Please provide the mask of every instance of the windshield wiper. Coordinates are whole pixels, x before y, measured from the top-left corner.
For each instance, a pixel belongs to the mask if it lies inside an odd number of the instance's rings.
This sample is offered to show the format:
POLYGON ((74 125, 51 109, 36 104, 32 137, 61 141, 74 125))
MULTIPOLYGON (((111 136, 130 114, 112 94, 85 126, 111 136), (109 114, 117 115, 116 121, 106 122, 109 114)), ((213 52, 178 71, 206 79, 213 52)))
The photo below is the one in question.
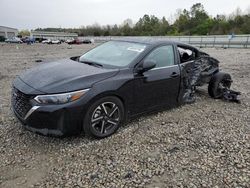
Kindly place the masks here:
POLYGON ((103 67, 103 65, 95 62, 89 61, 79 61, 82 63, 86 64, 97 67, 103 67))

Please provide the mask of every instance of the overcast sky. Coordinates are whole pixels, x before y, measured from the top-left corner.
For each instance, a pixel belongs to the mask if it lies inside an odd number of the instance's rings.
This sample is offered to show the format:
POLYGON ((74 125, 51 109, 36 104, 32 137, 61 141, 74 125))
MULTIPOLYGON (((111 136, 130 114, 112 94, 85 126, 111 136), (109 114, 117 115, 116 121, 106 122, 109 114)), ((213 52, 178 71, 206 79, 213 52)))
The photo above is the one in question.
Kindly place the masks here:
POLYGON ((214 16, 217 14, 230 14, 238 7, 242 9, 243 11, 250 10, 250 0, 172 0, 0 0, 0 25, 12 27, 20 29, 34 29, 40 27, 79 27, 85 25, 91 25, 95 23, 98 23, 102 25, 111 24, 121 24, 125 19, 130 18, 135 22, 145 14, 154 15, 158 17, 162 17, 164 16, 168 19, 175 14, 177 9, 183 9, 185 8, 189 10, 192 5, 198 2, 202 3, 209 14, 214 16))

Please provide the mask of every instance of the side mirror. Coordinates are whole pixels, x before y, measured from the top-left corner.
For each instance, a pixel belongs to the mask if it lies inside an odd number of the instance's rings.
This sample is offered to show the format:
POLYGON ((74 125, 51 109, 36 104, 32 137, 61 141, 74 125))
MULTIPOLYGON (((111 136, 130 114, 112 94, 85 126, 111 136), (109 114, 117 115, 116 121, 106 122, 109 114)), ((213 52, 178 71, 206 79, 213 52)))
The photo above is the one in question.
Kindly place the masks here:
POLYGON ((137 72, 141 74, 147 71, 152 69, 156 66, 156 62, 152 60, 147 60, 145 61, 141 64, 142 65, 137 68, 137 72))

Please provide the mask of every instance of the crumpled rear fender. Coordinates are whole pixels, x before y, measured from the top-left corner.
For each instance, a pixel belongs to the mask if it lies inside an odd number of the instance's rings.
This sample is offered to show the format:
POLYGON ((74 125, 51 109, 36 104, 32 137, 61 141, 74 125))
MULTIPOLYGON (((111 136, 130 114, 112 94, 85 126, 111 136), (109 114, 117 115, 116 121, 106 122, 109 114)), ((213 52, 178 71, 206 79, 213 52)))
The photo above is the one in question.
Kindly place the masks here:
POLYGON ((198 59, 187 62, 181 64, 181 73, 182 77, 180 87, 180 92, 179 101, 182 101, 182 103, 186 103, 191 98, 189 98, 195 91, 195 87, 197 86, 201 86, 209 82, 212 76, 218 72, 219 72, 219 61, 216 59, 206 54, 202 54, 198 59))

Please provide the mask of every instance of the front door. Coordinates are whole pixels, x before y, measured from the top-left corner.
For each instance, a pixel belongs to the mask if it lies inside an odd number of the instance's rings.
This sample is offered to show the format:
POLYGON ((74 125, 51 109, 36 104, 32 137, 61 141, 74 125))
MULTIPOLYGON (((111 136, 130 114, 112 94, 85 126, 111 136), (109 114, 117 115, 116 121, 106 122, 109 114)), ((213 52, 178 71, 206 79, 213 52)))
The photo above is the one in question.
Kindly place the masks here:
POLYGON ((151 110, 157 107, 165 106, 167 107, 171 107, 177 104, 179 90, 180 78, 180 70, 175 58, 174 49, 172 45, 163 45, 165 46, 160 46, 154 49, 143 61, 148 60, 152 60, 156 62, 156 66, 155 68, 143 73, 143 75, 135 75, 135 81, 134 100, 135 100, 134 113, 139 112, 151 110))

